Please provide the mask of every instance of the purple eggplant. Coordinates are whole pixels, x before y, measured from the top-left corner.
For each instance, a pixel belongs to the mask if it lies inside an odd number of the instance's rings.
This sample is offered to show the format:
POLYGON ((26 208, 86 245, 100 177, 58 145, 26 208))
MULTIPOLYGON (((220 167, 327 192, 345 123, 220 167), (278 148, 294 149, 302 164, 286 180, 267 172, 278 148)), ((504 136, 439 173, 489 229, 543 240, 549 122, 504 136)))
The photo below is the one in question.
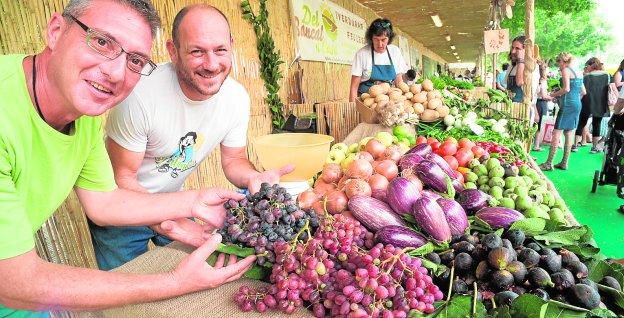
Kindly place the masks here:
POLYGON ((404 155, 403 155, 399 161, 398 166, 401 171, 407 170, 412 168, 418 164, 425 158, 420 155, 415 153, 408 153, 404 155))
POLYGON ((451 240, 451 231, 449 225, 446 220, 445 214, 440 206, 436 201, 426 197, 422 197, 414 203, 412 210, 412 215, 416 221, 416 224, 425 232, 438 241, 443 242, 451 240))
POLYGON ((427 238, 421 234, 408 228, 400 226, 387 226, 382 228, 376 232, 374 237, 376 242, 386 244, 390 244, 395 247, 402 248, 411 247, 416 248, 420 247, 424 245, 428 242, 427 238))
POLYGON ((493 229, 507 228, 513 223, 517 221, 525 218, 523 214, 518 211, 512 209, 501 207, 486 207, 476 211, 475 217, 486 223, 493 229))
POLYGON ((418 165, 413 168, 416 174, 421 181, 427 186, 436 191, 446 193, 447 191, 447 176, 445 172, 439 166, 433 162, 429 160, 423 160, 418 165))
POLYGON ((432 149, 430 145, 426 143, 424 143, 415 146, 409 150, 406 154, 410 154, 414 153, 419 155, 423 157, 427 156, 428 154, 432 152, 432 149))
POLYGON ((465 189, 463 184, 457 179, 452 179, 452 183, 454 190, 455 188, 456 193, 458 193, 464 190, 465 189))
POLYGON ((477 189, 466 189, 458 193, 457 202, 467 211, 471 211, 473 212, 478 210, 487 206, 489 201, 490 197, 489 195, 477 189))
POLYGON ((356 219, 362 223, 365 227, 374 232, 385 226, 394 225, 408 227, 407 223, 399 216, 393 212, 390 206, 384 202, 368 196, 360 195, 356 195, 351 198, 348 203, 348 208, 356 219))
POLYGON ((427 197, 433 200, 437 200, 441 198, 442 198, 442 196, 435 192, 427 190, 423 190, 421 193, 422 198, 423 197, 427 197))
POLYGON ((469 226, 469 224, 465 210, 462 207, 458 202, 452 199, 443 198, 439 198, 436 202, 440 205, 444 213, 452 235, 463 235, 469 226))
POLYGON ((437 165, 452 179, 456 179, 456 175, 455 172, 446 161, 440 156, 434 153, 430 153, 424 158, 427 160, 431 161, 437 165))
POLYGON ((410 214, 411 212, 412 206, 416 200, 420 198, 421 194, 416 184, 403 177, 395 177, 389 184, 387 188, 386 201, 394 211, 400 215, 410 214))

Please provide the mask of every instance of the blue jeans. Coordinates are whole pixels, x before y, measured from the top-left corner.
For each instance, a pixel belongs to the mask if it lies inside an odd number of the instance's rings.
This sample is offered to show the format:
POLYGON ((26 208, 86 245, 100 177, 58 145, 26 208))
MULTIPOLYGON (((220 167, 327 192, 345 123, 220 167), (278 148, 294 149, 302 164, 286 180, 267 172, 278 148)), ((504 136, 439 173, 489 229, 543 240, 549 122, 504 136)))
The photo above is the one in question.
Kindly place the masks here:
POLYGON ((157 246, 163 246, 173 242, 168 237, 159 234, 150 228, 145 226, 129 227, 102 227, 95 224, 89 220, 88 221, 98 267, 102 270, 110 270, 120 266, 130 261, 148 251, 148 244, 150 240, 157 246))

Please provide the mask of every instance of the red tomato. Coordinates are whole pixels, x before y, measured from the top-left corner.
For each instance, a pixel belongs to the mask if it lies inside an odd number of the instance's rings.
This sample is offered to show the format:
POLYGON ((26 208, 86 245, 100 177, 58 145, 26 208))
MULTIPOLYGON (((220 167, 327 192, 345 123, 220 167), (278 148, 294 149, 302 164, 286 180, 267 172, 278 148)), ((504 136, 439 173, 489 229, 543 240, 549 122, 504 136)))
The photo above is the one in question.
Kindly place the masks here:
POLYGON ((428 141, 426 137, 422 136, 418 136, 416 140, 416 144, 419 145, 419 144, 428 143, 428 141))
POLYGON ((459 141, 459 147, 462 148, 471 148, 475 146, 475 143, 467 138, 461 138, 459 141))
POLYGON ((436 141, 434 142, 433 142, 429 145, 431 146, 433 151, 435 152, 436 151, 440 148, 441 144, 440 142, 436 141))
POLYGON ((473 153, 475 158, 479 158, 485 154, 486 152, 482 147, 478 146, 475 146, 471 148, 472 153, 473 153))
POLYGON ((457 170, 458 168, 458 162, 456 158, 454 156, 450 155, 446 155, 442 157, 449 165, 453 170, 457 170))
POLYGON ((431 145, 432 143, 437 142, 439 141, 436 138, 432 137, 428 137, 427 139, 427 143, 431 145))
POLYGON ((456 144, 457 144, 457 140, 453 137, 447 137, 444 142, 452 142, 456 144))
POLYGON ((468 162, 474 158, 474 156, 471 150, 464 148, 460 148, 455 155, 455 157, 457 160, 460 167, 465 167, 468 163, 468 162))
POLYGON ((451 141, 448 140, 443 143, 442 143, 439 149, 439 150, 442 154, 440 155, 443 156, 443 157, 448 155, 452 156, 453 155, 457 152, 457 144, 456 144, 451 141))

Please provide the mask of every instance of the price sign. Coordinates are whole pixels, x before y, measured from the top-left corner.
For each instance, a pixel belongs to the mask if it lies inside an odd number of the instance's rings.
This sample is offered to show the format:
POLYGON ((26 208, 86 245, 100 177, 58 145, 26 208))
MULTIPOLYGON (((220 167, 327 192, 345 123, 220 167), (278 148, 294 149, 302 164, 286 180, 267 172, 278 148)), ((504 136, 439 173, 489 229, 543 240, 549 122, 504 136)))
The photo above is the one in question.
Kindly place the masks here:
POLYGON ((509 29, 500 29, 498 30, 492 30, 484 31, 484 37, 485 53, 488 54, 507 52, 510 50, 509 35, 509 29))

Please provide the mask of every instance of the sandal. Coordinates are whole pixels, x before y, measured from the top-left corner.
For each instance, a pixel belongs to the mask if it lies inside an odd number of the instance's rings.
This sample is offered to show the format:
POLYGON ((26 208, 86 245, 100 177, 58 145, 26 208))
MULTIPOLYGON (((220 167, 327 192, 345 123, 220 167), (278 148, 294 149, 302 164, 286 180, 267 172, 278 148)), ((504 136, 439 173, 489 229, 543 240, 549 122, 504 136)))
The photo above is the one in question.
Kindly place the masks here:
POLYGON ((556 168, 562 170, 567 170, 568 167, 567 164, 560 163, 555 165, 554 164, 554 168, 556 168))
POLYGON ((541 147, 535 147, 537 148, 533 148, 532 151, 539 152, 543 150, 541 147))
POLYGON ((548 162, 544 163, 543 163, 539 165, 539 168, 543 171, 552 171, 553 169, 553 167, 551 163, 546 163, 548 162))

